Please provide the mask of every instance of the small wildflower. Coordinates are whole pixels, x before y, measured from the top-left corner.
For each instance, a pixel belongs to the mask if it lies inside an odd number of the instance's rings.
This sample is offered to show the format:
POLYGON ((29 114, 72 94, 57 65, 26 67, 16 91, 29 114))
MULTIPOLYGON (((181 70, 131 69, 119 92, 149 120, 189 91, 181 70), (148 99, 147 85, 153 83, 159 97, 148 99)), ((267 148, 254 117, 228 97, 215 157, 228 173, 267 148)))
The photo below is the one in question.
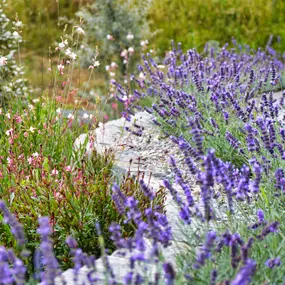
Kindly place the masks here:
POLYGON ((112 62, 111 65, 112 68, 117 68, 119 66, 114 62, 112 62))
POLYGON ((60 75, 64 75, 63 74, 64 65, 62 64, 58 64, 60 65, 57 65, 58 70, 60 74, 60 75))
POLYGON ((74 119, 74 115, 71 113, 69 113, 67 117, 69 118, 67 119, 73 120, 74 119))
POLYGON ((54 168, 51 173, 53 176, 57 175, 58 174, 58 170, 55 169, 57 168, 54 168))
POLYGON ((280 266, 281 264, 280 257, 275 258, 269 259, 265 262, 265 264, 266 266, 272 269, 273 268, 277 266, 280 266))
POLYGON ((10 129, 5 132, 5 134, 8 136, 12 136, 13 132, 14 132, 13 128, 10 129))
POLYGON ((90 116, 86 113, 84 113, 83 116, 84 119, 88 119, 89 117, 90 116))
POLYGON ((29 129, 30 132, 35 133, 33 132, 37 129, 31 126, 29 129))
POLYGON ((32 154, 32 156, 37 158, 38 156, 39 158, 39 153, 36 152, 32 154))
POLYGON ((3 66, 7 64, 7 58, 2 56, 0 58, 0 66, 3 66))
POLYGON ((127 37, 128 40, 133 40, 134 39, 134 35, 132 34, 128 34, 127 37))
POLYGON ((76 30, 77 33, 83 35, 85 34, 85 31, 80 27, 79 26, 76 30))
POLYGON ((113 36, 108 34, 106 37, 107 37, 107 40, 113 40, 114 39, 113 36))
POLYGON ((134 49, 133 47, 129 47, 128 50, 129 53, 132 54, 133 54, 135 50, 134 49))
POLYGON ((121 57, 126 57, 127 55, 127 50, 125 50, 127 49, 123 50, 120 54, 121 57))
POLYGON ((20 39, 21 37, 17 31, 14 31, 13 33, 13 37, 16 39, 20 39))
POLYGON ((71 166, 69 165, 65 167, 65 171, 67 172, 71 172, 71 166))
POLYGON ((94 67, 96 67, 100 66, 100 62, 99 61, 95 61, 94 63, 94 67))
POLYGON ((61 49, 63 49, 65 46, 64 42, 62 42, 58 44, 58 48, 61 49))

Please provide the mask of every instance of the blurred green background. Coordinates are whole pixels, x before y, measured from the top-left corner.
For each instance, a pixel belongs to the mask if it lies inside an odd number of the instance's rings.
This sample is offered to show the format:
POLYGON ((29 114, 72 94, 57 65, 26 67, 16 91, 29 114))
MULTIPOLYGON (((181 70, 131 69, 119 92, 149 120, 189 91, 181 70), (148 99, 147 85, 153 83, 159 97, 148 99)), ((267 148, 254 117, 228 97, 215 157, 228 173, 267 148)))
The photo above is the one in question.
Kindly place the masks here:
MULTIPOLYGON (((150 30, 149 47, 153 47, 157 52, 157 56, 164 56, 165 51, 169 49, 171 38, 176 42, 181 42, 184 50, 194 47, 201 51, 208 40, 218 41, 222 45, 227 42, 231 42, 232 36, 241 44, 248 44, 252 47, 265 47, 271 34, 273 37, 272 46, 281 51, 285 51, 285 0, 156 0, 127 0, 123 3, 129 7, 138 6, 139 11, 147 6, 147 19, 150 30)), ((25 41, 22 48, 24 61, 27 65, 27 75, 33 86, 41 86, 45 88, 48 84, 43 75, 44 71, 48 64, 49 47, 60 40, 60 37, 63 33, 64 23, 72 24, 80 20, 74 14, 84 7, 94 4, 97 0, 8 0, 8 13, 10 17, 14 17, 16 13, 24 24, 23 37, 25 41)), ((122 0, 106 0, 106 3, 120 2, 122 0)), ((100 41, 93 43, 100 46, 100 41)))

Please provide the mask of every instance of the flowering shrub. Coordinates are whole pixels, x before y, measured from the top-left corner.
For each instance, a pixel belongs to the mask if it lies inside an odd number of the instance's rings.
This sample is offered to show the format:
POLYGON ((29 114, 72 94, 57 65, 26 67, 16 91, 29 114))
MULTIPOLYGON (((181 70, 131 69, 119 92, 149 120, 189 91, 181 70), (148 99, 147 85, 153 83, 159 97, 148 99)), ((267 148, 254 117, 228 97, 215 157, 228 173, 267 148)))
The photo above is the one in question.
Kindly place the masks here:
MULTIPOLYGON (((39 216, 49 216, 52 236, 54 243, 54 253, 63 269, 71 266, 71 259, 68 248, 65 243, 65 239, 71 234, 76 239, 81 249, 96 256, 100 256, 100 249, 95 224, 99 223, 101 227, 101 232, 110 251, 114 250, 114 246, 110 236, 108 228, 114 222, 121 224, 123 236, 133 236, 134 229, 127 224, 120 223, 123 219, 118 208, 113 201, 109 186, 114 180, 112 169, 113 163, 113 155, 109 151, 102 156, 95 152, 95 148, 91 159, 86 159, 81 150, 77 152, 73 151, 73 143, 79 132, 86 131, 86 127, 75 128, 76 123, 72 113, 66 120, 62 116, 62 110, 53 103, 46 102, 42 99, 28 105, 28 110, 24 106, 19 109, 19 105, 5 113, 1 108, 0 121, 0 141, 2 146, 0 154, 1 199, 5 200, 7 204, 23 225, 27 240, 26 247, 34 254, 39 244, 39 239, 37 233, 37 220, 39 216)), ((163 193, 159 192, 155 198, 141 197, 139 183, 130 177, 122 182, 123 193, 127 195, 137 197, 139 202, 138 209, 144 210, 149 207, 163 205, 163 193)), ((3 245, 17 249, 14 239, 6 226, 0 225, 0 234, 3 245)), ((29 265, 28 269, 31 273, 35 268, 29 265)))
POLYGON ((4 11, 6 5, 6 0, 1 0, 0 7, 0 23, 1 27, 0 38, 0 45, 1 49, 0 56, 0 106, 6 105, 9 99, 15 97, 24 97, 28 94, 27 81, 23 77, 24 73, 24 69, 22 65, 17 63, 15 59, 15 53, 19 52, 19 44, 22 42, 21 31, 22 22, 16 18, 15 21, 11 21, 6 15, 4 11))
POLYGON ((86 55, 90 56, 94 55, 94 42, 99 45, 100 51, 99 57, 101 62, 106 65, 106 70, 111 78, 115 77, 122 79, 123 75, 125 80, 129 81, 128 75, 135 71, 136 65, 140 58, 140 53, 147 48, 148 43, 147 39, 150 35, 146 18, 148 9, 152 1, 144 1, 140 3, 133 1, 112 1, 99 0, 92 4, 81 9, 77 14, 84 22, 84 26, 87 36, 87 41, 84 47, 84 54, 83 59, 85 62, 86 55))
POLYGON ((154 115, 153 121, 181 150, 188 173, 183 173, 178 167, 174 156, 169 159, 175 181, 185 195, 184 200, 170 180, 165 180, 164 185, 169 190, 180 209, 180 219, 185 223, 185 233, 190 237, 184 241, 197 250, 190 250, 181 254, 176 278, 183 275, 184 281, 196 284, 269 284, 284 282, 284 256, 281 252, 281 246, 284 242, 284 223, 282 218, 284 198, 283 180, 284 154, 284 104, 285 92, 276 99, 273 91, 284 87, 282 80, 284 69, 284 60, 282 55, 269 46, 264 50, 255 51, 239 45, 234 41, 235 49, 205 47, 206 54, 202 55, 191 49, 184 55, 180 46, 174 46, 165 61, 167 72, 162 72, 150 55, 144 58, 144 66, 139 66, 139 70, 145 74, 145 79, 133 78, 135 87, 131 94, 115 81, 118 92, 118 99, 127 106, 124 116, 128 119, 138 104, 142 105, 144 110, 154 115), (194 176, 200 188, 200 197, 194 198, 187 178, 188 174, 194 176))

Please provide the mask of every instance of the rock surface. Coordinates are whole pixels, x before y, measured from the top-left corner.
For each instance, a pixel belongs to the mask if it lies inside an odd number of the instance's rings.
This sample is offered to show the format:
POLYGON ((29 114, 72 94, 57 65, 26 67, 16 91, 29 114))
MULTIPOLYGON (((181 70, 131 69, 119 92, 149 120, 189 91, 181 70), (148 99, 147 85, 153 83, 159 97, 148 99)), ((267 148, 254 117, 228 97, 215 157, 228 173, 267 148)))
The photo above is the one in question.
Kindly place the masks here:
MULTIPOLYGON (((86 154, 90 155, 94 146, 99 153, 103 153, 107 149, 112 149, 115 153, 115 163, 118 174, 128 171, 135 175, 139 172, 144 174, 145 181, 149 181, 152 188, 156 190, 162 185, 162 180, 166 178, 171 178, 171 173, 168 166, 169 155, 172 154, 179 158, 181 156, 178 147, 168 138, 163 137, 158 127, 152 123, 152 116, 145 112, 138 112, 132 119, 130 123, 123 118, 108 122, 95 130, 78 137, 74 144, 75 150, 88 141, 86 148, 86 154), (131 132, 136 132, 143 129, 142 136, 136 136, 131 132), (126 126, 129 128, 130 132, 124 130, 126 126)), ((185 241, 185 232, 181 231, 182 224, 178 217, 178 213, 179 209, 173 201, 170 193, 167 193, 165 209, 168 220, 172 228, 173 236, 173 242, 170 246, 162 250, 164 258, 167 260, 175 261, 176 254, 187 248, 185 241)), ((122 257, 122 251, 118 250, 108 257, 108 261, 113 268, 118 281, 122 281, 129 269, 129 253, 122 257)), ((67 282, 67 284, 89 284, 87 275, 90 270, 86 266, 80 269, 77 280, 74 280, 74 271, 71 269, 63 273, 61 277, 56 280, 57 285, 67 282)), ((96 275, 100 280, 98 284, 104 284, 104 266, 102 257, 96 261, 96 275)), ((199 194, 199 187, 195 184, 194 179, 190 178, 189 182, 192 186, 193 193, 199 194)), ((155 272, 155 266, 149 263, 148 271, 151 277, 155 272)), ((151 250, 151 241, 146 241, 149 250, 151 250)), ((184 168, 182 160, 178 167, 184 168)), ((143 268, 137 268, 139 272, 143 268)))

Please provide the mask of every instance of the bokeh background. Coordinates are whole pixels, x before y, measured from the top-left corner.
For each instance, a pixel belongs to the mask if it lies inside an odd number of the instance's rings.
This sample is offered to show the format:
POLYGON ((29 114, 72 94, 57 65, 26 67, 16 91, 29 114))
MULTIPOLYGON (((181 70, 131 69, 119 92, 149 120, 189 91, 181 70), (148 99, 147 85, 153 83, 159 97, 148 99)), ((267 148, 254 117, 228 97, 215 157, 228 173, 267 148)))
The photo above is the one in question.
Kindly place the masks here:
POLYGON ((80 72, 75 74, 80 82, 86 81, 88 77, 88 61, 95 53, 95 46, 99 46, 99 53, 100 67, 96 70, 97 74, 92 80, 93 92, 101 93, 108 92, 107 83, 109 79, 104 67, 113 61, 117 63, 122 74, 126 74, 125 67, 120 63, 121 59, 119 53, 125 48, 132 46, 135 50, 129 72, 135 72, 135 67, 139 60, 141 52, 153 51, 153 56, 162 59, 171 45, 171 40, 182 43, 182 50, 193 48, 202 51, 206 43, 210 41, 221 46, 227 43, 232 44, 232 38, 236 39, 239 44, 248 44, 251 48, 265 47, 270 40, 273 48, 280 51, 285 51, 285 1, 281 0, 124 0, 8 0, 8 14, 11 19, 17 14, 20 20, 24 23, 22 52, 21 56, 26 66, 26 74, 32 86, 41 92, 49 87, 49 78, 45 74, 52 56, 51 50, 64 34, 69 32, 83 19, 83 25, 86 32, 85 46, 88 47, 83 53, 80 72), (127 33, 134 34, 134 39, 132 43, 127 43, 126 38, 127 33), (111 42, 106 39, 107 34, 115 35, 116 41, 111 42), (141 41, 148 41, 147 46, 142 46, 141 41))

